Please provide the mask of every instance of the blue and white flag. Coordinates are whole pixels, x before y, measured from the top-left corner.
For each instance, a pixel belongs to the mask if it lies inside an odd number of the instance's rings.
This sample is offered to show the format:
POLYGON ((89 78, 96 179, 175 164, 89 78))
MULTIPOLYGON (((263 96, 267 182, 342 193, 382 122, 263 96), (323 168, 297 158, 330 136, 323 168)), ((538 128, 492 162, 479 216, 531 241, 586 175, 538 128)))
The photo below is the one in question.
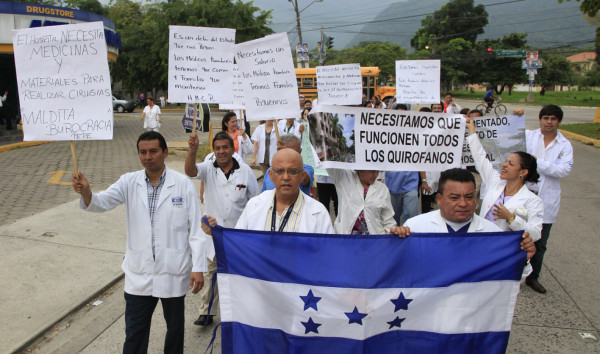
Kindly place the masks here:
POLYGON ((222 328, 222 353, 233 353, 502 353, 506 350, 522 271, 526 261, 526 253, 520 249, 521 232, 454 234, 413 234, 404 240, 393 235, 369 236, 330 235, 235 230, 217 227, 212 230, 217 256, 222 328))

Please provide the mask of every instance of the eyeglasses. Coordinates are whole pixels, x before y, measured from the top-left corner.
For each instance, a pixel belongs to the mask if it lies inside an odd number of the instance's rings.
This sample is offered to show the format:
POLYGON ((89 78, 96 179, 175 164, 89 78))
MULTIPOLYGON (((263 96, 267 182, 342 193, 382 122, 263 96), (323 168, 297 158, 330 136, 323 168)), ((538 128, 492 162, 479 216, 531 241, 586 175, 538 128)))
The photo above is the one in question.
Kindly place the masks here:
POLYGON ((294 169, 289 169, 286 171, 285 169, 281 168, 277 169, 272 169, 273 173, 274 173, 279 176, 283 176, 282 175, 287 172, 288 175, 292 177, 295 177, 302 173, 302 170, 294 169))

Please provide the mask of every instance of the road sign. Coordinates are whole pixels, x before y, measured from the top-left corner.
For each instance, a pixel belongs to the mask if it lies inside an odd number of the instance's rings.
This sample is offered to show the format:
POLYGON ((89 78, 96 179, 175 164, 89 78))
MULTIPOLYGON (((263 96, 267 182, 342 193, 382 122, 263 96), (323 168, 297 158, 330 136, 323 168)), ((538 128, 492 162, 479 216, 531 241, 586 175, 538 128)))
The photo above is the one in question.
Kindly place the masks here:
POLYGON ((525 58, 526 56, 526 51, 524 50, 496 50, 495 52, 497 57, 514 58, 525 58))

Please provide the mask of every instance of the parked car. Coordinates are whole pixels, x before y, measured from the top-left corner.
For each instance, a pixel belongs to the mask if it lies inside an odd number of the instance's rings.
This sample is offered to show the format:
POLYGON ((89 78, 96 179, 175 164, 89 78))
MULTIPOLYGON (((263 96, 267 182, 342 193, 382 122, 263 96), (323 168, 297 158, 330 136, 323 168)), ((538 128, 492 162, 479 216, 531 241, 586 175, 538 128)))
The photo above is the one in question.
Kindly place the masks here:
POLYGON ((118 94, 113 94, 112 99, 113 97, 113 111, 115 111, 119 113, 122 113, 126 111, 129 112, 133 112, 138 103, 137 100, 131 99, 127 99, 124 97, 118 94))

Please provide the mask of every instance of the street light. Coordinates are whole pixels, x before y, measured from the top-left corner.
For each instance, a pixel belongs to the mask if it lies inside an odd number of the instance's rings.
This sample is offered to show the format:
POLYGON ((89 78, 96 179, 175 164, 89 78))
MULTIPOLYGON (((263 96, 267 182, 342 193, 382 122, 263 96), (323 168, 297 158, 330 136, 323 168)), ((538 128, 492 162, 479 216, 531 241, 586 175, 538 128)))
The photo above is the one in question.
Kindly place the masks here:
POLYGON ((301 10, 299 10, 298 5, 298 0, 288 0, 293 6, 296 13, 297 26, 297 30, 300 43, 304 43, 302 37, 301 28, 300 17, 300 13, 307 9, 310 6, 316 2, 323 2, 323 0, 314 0, 301 10))

